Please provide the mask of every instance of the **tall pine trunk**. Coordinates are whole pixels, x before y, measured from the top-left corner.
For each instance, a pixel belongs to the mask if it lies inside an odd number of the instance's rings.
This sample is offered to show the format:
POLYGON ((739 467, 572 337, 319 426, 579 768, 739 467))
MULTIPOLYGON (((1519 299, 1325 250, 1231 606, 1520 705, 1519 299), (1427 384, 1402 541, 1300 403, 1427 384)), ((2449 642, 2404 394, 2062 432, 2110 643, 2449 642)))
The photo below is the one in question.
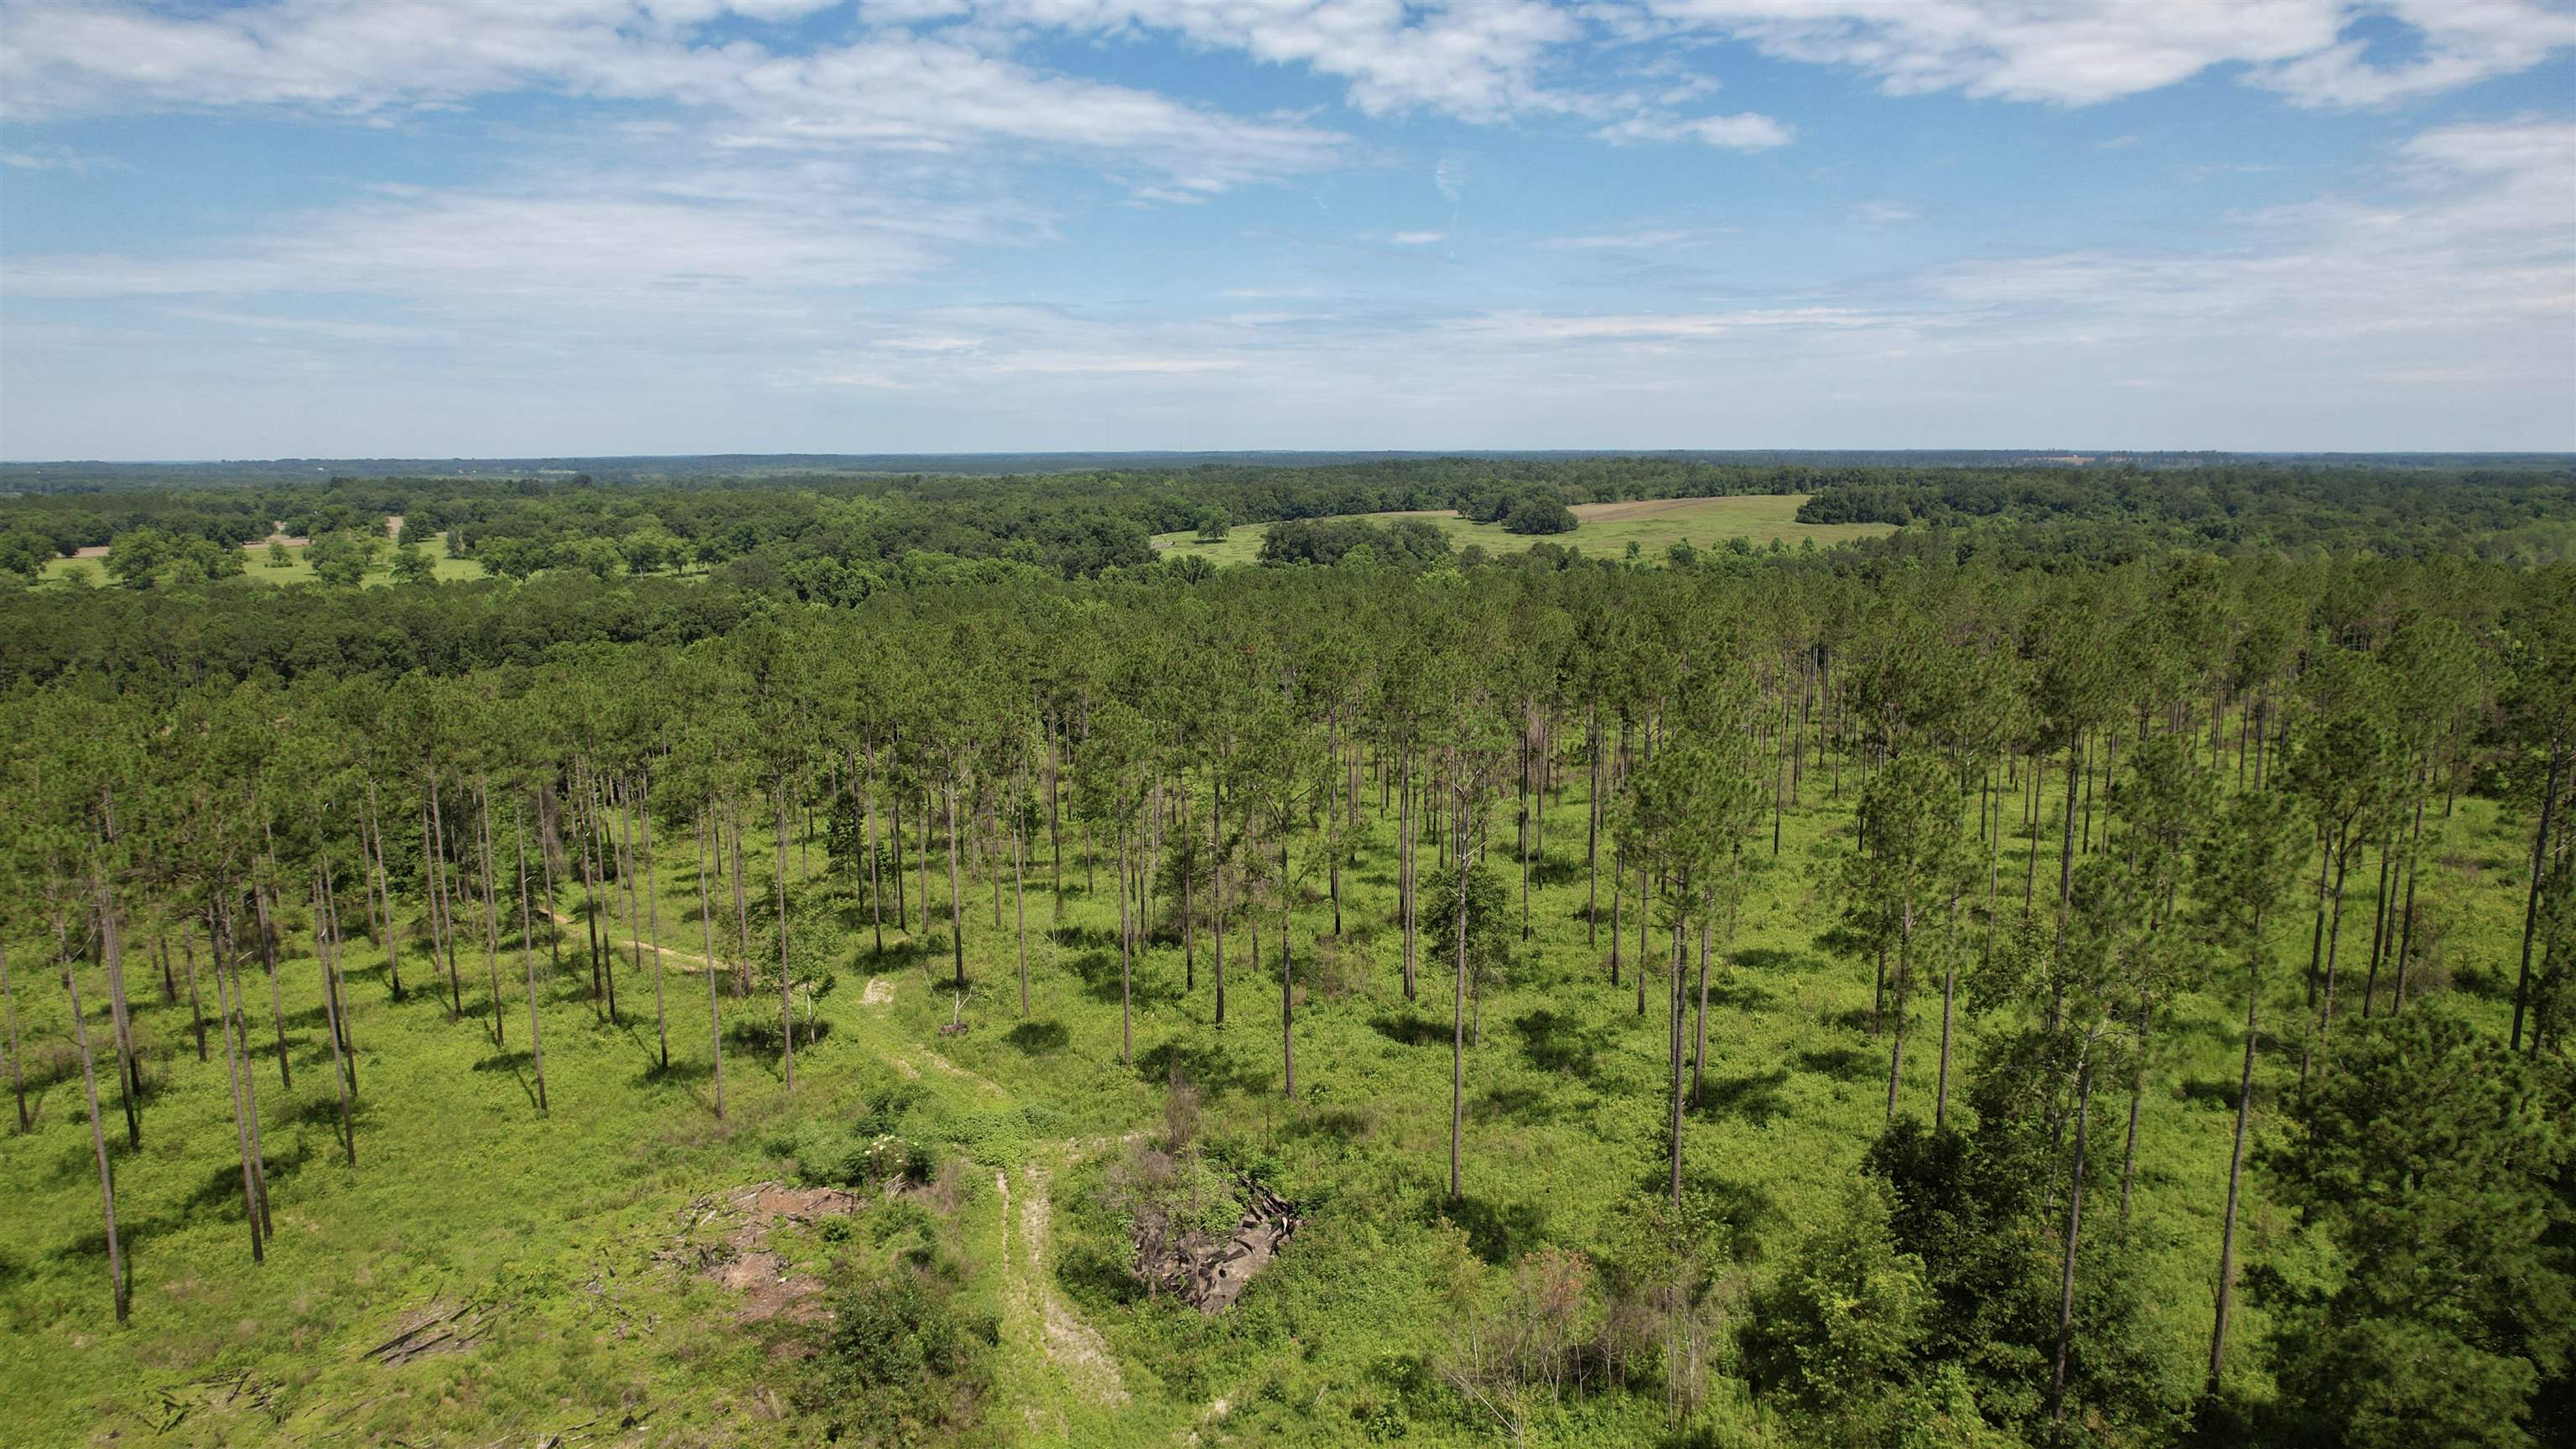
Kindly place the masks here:
POLYGON ((237 1038, 233 988, 228 987, 220 947, 216 947, 210 962, 218 992, 218 1008, 227 1056, 227 1074, 235 1120, 245 1213, 255 1263, 264 1262, 264 1227, 260 1204, 260 1191, 250 1130, 251 1112, 246 1106, 245 1087, 251 1068, 245 1031, 237 1038))
POLYGON ((956 990, 963 991, 967 983, 963 963, 962 892, 960 880, 959 843, 955 775, 952 769, 945 790, 947 847, 952 945, 953 983, 956 990))
POLYGON ((1214 1026, 1220 1030, 1224 1023, 1226 999, 1225 974, 1226 905, 1225 892, 1225 855, 1222 822, 1223 783, 1212 766, 1211 811, 1213 909, 1212 913, 1214 992, 1214 1026))
POLYGON ((380 903, 385 934, 383 945, 386 957, 390 996, 399 1003, 404 995, 399 973, 400 932, 384 860, 383 841, 374 779, 368 779, 368 809, 365 823, 369 865, 376 900, 380 903))
MULTIPOLYGON (((192 1027, 200 1063, 209 1061, 202 1003, 192 941, 187 931, 183 930, 180 939, 181 954, 187 980, 192 1019, 192 1027)), ((5 988, 6 980, 5 950, 0 950, 0 988, 5 988)), ((12 1010, 10 1025, 14 1077, 15 1071, 15 1024, 12 1010)), ((23 1116, 23 1091, 21 1101, 23 1116)))
POLYGON ((652 942, 654 983, 660 1066, 667 1073, 670 1062, 669 1042, 665 995, 663 950, 659 939, 658 900, 650 808, 650 775, 647 771, 642 777, 637 813, 641 818, 642 877, 646 903, 646 927, 652 942))
MULTIPOLYGON (((272 994, 272 1012, 276 1054, 281 1076, 281 1090, 292 1090, 291 1070, 284 1027, 285 1022, 278 987, 278 973, 275 951, 275 937, 266 883, 254 883, 252 895, 261 956, 272 994)), ((264 865, 263 875, 274 870, 275 862, 272 856, 264 865)), ((245 1049, 247 1053, 246 1001, 244 1005, 245 1049)))
POLYGON ((1668 976, 1670 1101, 1669 1105, 1670 1151, 1669 1173, 1671 1206, 1678 1211, 1681 1204, 1683 1149, 1684 1088, 1683 1071, 1685 996, 1684 926, 1677 912, 1673 924, 1668 976))
POLYGON ((2052 1424, 2063 1425, 2065 1410, 2064 1396, 2072 1344, 2073 1313, 2092 1082, 2092 1064, 2089 1043, 2079 1069, 2077 1089, 2079 1103, 2069 1193, 2068 1217, 2062 1250, 2060 1297, 2055 1337, 2052 1381, 2049 1399, 2052 1424))
POLYGON ((792 1092, 794 1087, 793 1030, 794 1025, 787 900, 787 856, 788 842, 786 785, 782 778, 776 790, 776 852, 777 866, 775 881, 778 920, 782 1015, 782 1065, 785 1085, 792 1092))
POLYGON ((492 844, 488 792, 489 784, 486 778, 477 782, 476 790, 480 864, 479 871, 484 901, 486 958, 489 983, 492 1031, 496 1049, 506 1049, 505 1019, 497 970, 498 946, 498 917, 495 884, 495 855, 492 844))
POLYGON ((520 914, 520 947, 527 987, 532 1067, 540 1113, 550 1111, 543 1059, 538 989, 532 937, 533 920, 530 901, 524 826, 514 804, 513 825, 520 914))
POLYGON ((1117 884, 1121 977, 1122 1066, 1132 1064, 1132 936, 1129 907, 1127 862, 1128 850, 1128 825, 1122 813, 1117 829, 1116 846, 1118 854, 1117 884))
MULTIPOLYGON (((882 880, 878 847, 875 784, 875 753, 872 745, 867 753, 864 781, 864 834, 868 871, 868 880, 875 953, 881 957, 884 951, 882 880)), ((705 852, 701 840, 702 869, 705 852)))
POLYGON ((1414 803, 1417 792, 1414 783, 1412 761, 1413 743, 1409 733, 1401 750, 1398 783, 1399 844, 1398 880, 1402 926, 1403 993, 1409 1003, 1417 998, 1417 947, 1416 844, 1414 828, 1414 803))
POLYGON ((339 1134, 343 1143, 348 1167, 355 1168, 354 1131, 346 1070, 332 981, 332 956, 336 946, 324 902, 322 879, 325 868, 317 863, 312 898, 315 956, 322 979, 322 994, 326 1031, 331 1043, 335 1087, 339 1116, 339 1134))
MULTIPOLYGON (((17 1114, 17 1131, 25 1134, 31 1127, 14 1004, 14 990, 10 980, 5 941, 0 941, 0 1006, 5 1006, 8 1054, 17 1114)), ((198 1039, 201 1062, 205 1058, 202 1015, 198 1019, 198 1039)), ((194 978, 191 964, 192 1005, 194 1000, 194 978)))
MULTIPOLYGON (((698 884, 701 901, 702 940, 709 993, 711 1048, 716 1118, 721 1122, 724 1117, 722 1029, 718 984, 721 971, 714 953, 712 918, 712 897, 708 879, 713 805, 710 801, 701 806, 695 834, 698 856, 698 884)), ((714 848, 720 856, 722 847, 718 843, 714 848)))
MULTIPOLYGON (((1462 1200, 1463 1066, 1465 1043, 1465 1002, 1468 972, 1467 945, 1469 856, 1463 836, 1463 818, 1456 888, 1455 981, 1453 992, 1453 1053, 1449 1193, 1452 1203, 1462 1200)), ((1460 815, 1464 815, 1464 799, 1460 799, 1460 815)))
MULTIPOLYGON (((104 1230, 115 1318, 121 1325, 129 1316, 129 1289, 116 1218, 114 1174, 106 1143, 95 1073, 95 1062, 84 1013, 78 994, 73 959, 68 949, 63 952, 63 974, 82 1070, 94 1155, 101 1189, 104 1230)), ((103 930, 112 931, 113 907, 103 886, 99 901, 103 930)))
POLYGON ((1284 818, 1279 823, 1280 883, 1280 938, 1281 1007, 1284 1095, 1293 1102, 1296 1097, 1293 1044, 1293 969, 1290 926, 1292 899, 1292 883, 1289 871, 1289 841, 1291 822, 1284 818))
POLYGON ((2509 1044, 2512 1049, 2520 1049, 2530 994, 2533 943, 2547 862, 2547 853, 2564 754, 2562 745, 2553 741, 2535 838, 2520 955, 2509 1044))
POLYGON ((2214 1320, 2205 1390, 2212 1397, 2218 1392, 2230 1320, 2235 1274, 2235 1237, 2252 1104, 2252 1089, 2257 1052, 2261 957, 2257 925, 2257 945, 2248 962, 2245 1036, 2224 1214, 2214 1320))

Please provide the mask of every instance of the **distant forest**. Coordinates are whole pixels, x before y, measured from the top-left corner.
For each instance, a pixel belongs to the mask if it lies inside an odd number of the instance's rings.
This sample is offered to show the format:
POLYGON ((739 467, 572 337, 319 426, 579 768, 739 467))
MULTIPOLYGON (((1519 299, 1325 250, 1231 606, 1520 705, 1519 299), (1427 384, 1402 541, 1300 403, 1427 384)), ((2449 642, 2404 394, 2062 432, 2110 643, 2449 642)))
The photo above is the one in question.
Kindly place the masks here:
MULTIPOLYGON (((2411 557, 2448 553, 2534 563, 2569 556, 2576 508, 2576 461, 2533 459, 2401 468, 2203 461, 2171 468, 1961 464, 1935 454, 1905 465, 1832 461, 1720 462, 1679 455, 1597 454, 1549 458, 1457 457, 1093 469, 1059 473, 718 473, 630 482, 588 473, 503 476, 336 476, 298 483, 183 469, 119 473, 105 464, 92 485, 31 466, 9 469, 10 481, 52 489, 0 500, 0 568, 33 578, 53 559, 153 530, 142 551, 164 555, 191 538, 229 547, 284 533, 317 538, 401 519, 405 539, 442 539, 445 552, 508 578, 571 567, 603 576, 720 569, 746 588, 785 587, 807 601, 847 602, 886 582, 910 555, 1021 565, 1065 579, 1153 564, 1155 533, 1408 510, 1452 510, 1492 520, 1533 498, 1565 504, 1747 494, 1806 494, 1801 522, 1898 524, 1907 532, 1861 551, 2124 560, 2179 547, 2219 553, 2324 548, 2411 557)), ((1417 542, 1401 552, 1426 564, 1434 553, 1417 542)), ((782 469, 802 459, 736 459, 782 469)), ((1563 565, 1563 552, 1538 552, 1541 566, 1563 565)), ((701 460, 645 460, 669 471, 701 460)))

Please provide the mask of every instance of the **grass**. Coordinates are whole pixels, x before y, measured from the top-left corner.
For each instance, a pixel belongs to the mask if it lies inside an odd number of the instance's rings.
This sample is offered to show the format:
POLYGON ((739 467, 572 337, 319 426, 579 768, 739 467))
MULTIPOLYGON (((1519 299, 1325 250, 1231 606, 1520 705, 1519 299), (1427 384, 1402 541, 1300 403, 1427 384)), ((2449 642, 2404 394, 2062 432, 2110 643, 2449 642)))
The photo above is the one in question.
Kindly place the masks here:
MULTIPOLYGON (((302 544, 286 548, 287 562, 282 566, 273 565, 265 543, 244 549, 244 578, 272 584, 318 584, 302 544)), ((442 532, 421 545, 433 562, 435 581, 444 582, 484 578, 482 566, 473 560, 449 557, 445 550, 445 536, 442 532)), ((41 581, 61 581, 84 569, 91 584, 112 583, 104 557, 83 559, 57 558, 47 563, 41 575, 41 581)), ((389 585, 394 581, 390 566, 395 552, 390 547, 379 553, 375 567, 364 577, 363 586, 389 585)))
MULTIPOLYGON (((1687 542, 1700 549, 1722 547, 1736 538, 1764 548, 1776 539, 1792 549, 1811 539, 1819 548, 1893 531, 1884 524, 1803 524, 1794 517, 1808 494, 1738 496, 1574 505, 1578 526, 1572 533, 1548 536, 1544 540, 1596 557, 1621 557, 1633 542, 1647 558, 1660 560, 1673 543, 1687 542)), ((1219 564, 1254 562, 1269 524, 1237 525, 1222 542, 1202 543, 1191 530, 1154 536, 1156 551, 1171 556, 1199 555, 1219 564)), ((1493 553, 1523 550, 1542 539, 1505 532, 1500 524, 1477 524, 1451 513, 1385 513, 1360 516, 1382 523, 1410 517, 1424 518, 1441 528, 1458 550, 1476 544, 1493 553)))
MULTIPOLYGON (((619 957, 620 1027, 598 1018, 575 926, 559 972, 538 946, 551 1115, 535 1110, 518 960, 500 962, 504 1044, 493 1044, 480 951, 459 958, 467 1014, 451 1021, 420 943, 405 953, 406 998, 392 1000, 381 950, 354 941, 348 959, 361 1088, 357 1168, 342 1164, 312 959, 282 963, 293 1090, 280 1088, 265 982, 245 972, 279 1236, 265 1268, 249 1263, 222 1058, 195 1060, 184 981, 173 1006, 139 950, 160 928, 138 919, 128 979, 147 1062, 143 1147, 126 1149, 109 1072, 101 1076, 136 1304, 129 1327, 110 1322, 96 1180, 61 988, 31 932, 9 940, 19 1024, 38 1072, 36 1129, 0 1138, 0 1390, 15 1443, 536 1442, 581 1428, 596 1440, 697 1446, 810 1442, 767 1334, 735 1324, 733 1298, 674 1259, 697 1197, 788 1173, 799 1133, 848 1128, 903 1082, 903 1129, 954 1162, 930 1204, 935 1249, 959 1262, 968 1314, 997 1325, 983 1442, 1342 1444, 1400 1431, 1408 1444, 1486 1444, 1492 1437, 1425 1369, 1458 1303, 1490 1296, 1511 1257, 1541 1243, 1600 1248, 1659 1171, 1665 1041, 1660 1015, 1635 1013, 1633 901, 1620 988, 1607 981, 1608 882, 1599 943, 1586 939, 1580 773, 1551 808, 1526 960, 1482 1003, 1482 1042, 1469 1052, 1464 1202, 1445 1202, 1450 1006, 1436 969, 1413 1004, 1398 989, 1391 815, 1345 877, 1347 936, 1335 943, 1317 877, 1296 915, 1298 1103, 1282 1100, 1275 920, 1253 970, 1241 932, 1229 939, 1227 1024, 1217 1029, 1206 939, 1191 989, 1180 945, 1157 941, 1135 968, 1136 1061, 1121 1064, 1113 880, 1091 889, 1068 827, 1063 924, 1055 930, 1041 840, 1029 881, 1031 1012, 1019 1017, 1013 939, 972 877, 964 901, 970 1031, 950 1036, 946 880, 934 872, 935 921, 873 952, 867 911, 831 877, 818 839, 788 864, 834 922, 823 1040, 800 1047, 792 1095, 771 1051, 727 1045, 727 1120, 713 1119, 704 976, 669 965, 672 1070, 659 1068, 650 971, 619 957), (1312 1221, 1231 1314, 1215 1320, 1136 1295, 1123 1279, 1124 1239, 1097 1191, 1121 1135, 1153 1129, 1175 1063, 1206 1093, 1203 1135, 1307 1207, 1312 1221), (442 1295, 495 1304, 490 1337, 472 1349, 386 1368, 362 1356, 405 1310, 442 1295), (1035 1296, 1049 1293, 1102 1337, 1129 1397, 1103 1403, 1052 1355, 1035 1296), (1041 1257, 1020 1213, 1033 1191, 1053 1201, 1053 1241, 1041 1257), (863 1003, 871 976, 891 984, 890 1004, 863 1003)), ((1881 1123, 1886 1043, 1866 1030, 1869 967, 1829 951, 1816 848, 1848 833, 1854 781, 1810 775, 1775 865, 1765 849, 1710 1020, 1710 1100, 1686 1126, 1691 1179, 1732 1225, 1733 1293, 1831 1212, 1881 1123)), ((2236 1065, 2235 1001, 2193 993, 2175 1003, 2144 1121, 2138 1215, 2153 1328, 2167 1371, 2188 1388, 2205 1342, 2236 1065)), ((2447 970, 2477 1009, 2493 1012, 2518 938, 2517 822, 2477 799, 2426 825, 2430 908, 2451 920, 2447 970)), ((1534 1425, 1536 1442, 1610 1446, 1662 1438, 1661 1401, 1643 1393, 1573 1399, 1534 1425)), ((694 863, 674 830, 657 872, 664 944, 701 951, 694 863)), ((1929 1117, 1938 991, 1919 998, 1901 1110, 1929 1117)), ((1700 1422, 1712 1443, 1781 1443, 1730 1379, 1700 1422)), ((2293 1021, 2307 917, 2283 912, 2267 1018, 2293 1021)), ((2246 1225, 2253 1253, 2286 1225, 2255 1176, 2246 1225)), ((2373 872, 2357 871, 2346 915, 2348 957, 2363 949, 2373 872)), ((899 1250, 910 1229, 886 1217, 896 1246, 850 1249, 791 1234, 791 1258, 899 1250)), ((93 1042, 107 1041, 102 974, 82 979, 93 1042)), ((775 1021, 773 999, 726 999, 735 1026, 775 1021)), ((2042 899, 2056 838, 2053 808, 2039 840, 2042 899)), ((2249 1307, 2236 1343, 2259 1343, 2262 1313, 2249 1307)), ((2020 883, 2012 836, 2003 859, 2006 900, 2020 883)))

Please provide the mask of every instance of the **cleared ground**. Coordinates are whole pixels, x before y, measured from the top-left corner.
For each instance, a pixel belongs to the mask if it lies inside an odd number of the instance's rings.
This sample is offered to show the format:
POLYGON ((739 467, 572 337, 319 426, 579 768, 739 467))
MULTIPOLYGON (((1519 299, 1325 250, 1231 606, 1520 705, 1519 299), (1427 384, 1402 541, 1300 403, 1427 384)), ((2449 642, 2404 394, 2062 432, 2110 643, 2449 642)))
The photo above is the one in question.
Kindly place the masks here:
MULTIPOLYGON (((1794 516, 1809 495, 1790 494, 1631 501, 1574 505, 1578 529, 1545 540, 1595 556, 1622 556, 1633 541, 1647 557, 1660 558, 1673 543, 1686 541, 1704 550, 1741 537, 1762 548, 1776 538, 1793 548, 1811 538, 1819 548, 1893 531, 1884 524, 1802 524, 1794 516)), ((1406 518, 1424 518, 1441 527, 1459 550, 1476 543, 1492 553, 1521 550, 1540 539, 1508 533, 1498 524, 1472 523, 1453 512, 1392 512, 1360 516, 1385 524, 1406 518)), ((1255 560, 1269 524, 1238 525, 1222 543, 1200 543, 1189 530, 1154 536, 1156 550, 1175 556, 1197 554, 1219 564, 1255 560)))
MULTIPOLYGON (((272 564, 268 551, 269 539, 245 545, 245 578, 274 584, 311 583, 318 581, 307 559, 308 540, 281 536, 277 541, 285 544, 286 564, 272 564)), ((115 582, 106 569, 105 549, 83 549, 79 557, 54 559, 45 566, 44 580, 62 580, 83 569, 93 585, 115 582)), ((472 560, 449 557, 445 551, 445 536, 442 532, 422 545, 433 561, 436 579, 441 582, 484 578, 482 566, 472 560)), ((365 578, 366 585, 391 583, 392 548, 380 552, 375 566, 365 578)))

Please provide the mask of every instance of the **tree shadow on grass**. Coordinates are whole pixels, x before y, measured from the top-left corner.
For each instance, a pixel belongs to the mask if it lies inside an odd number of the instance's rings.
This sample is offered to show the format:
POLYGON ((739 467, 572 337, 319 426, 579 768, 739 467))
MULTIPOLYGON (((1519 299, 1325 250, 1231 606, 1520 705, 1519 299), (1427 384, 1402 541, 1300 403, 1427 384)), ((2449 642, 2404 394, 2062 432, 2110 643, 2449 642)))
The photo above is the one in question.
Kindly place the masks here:
POLYGON ((474 1063, 472 1070, 479 1072, 510 1071, 531 1108, 537 1106, 537 1095, 529 1069, 533 1057, 528 1051, 508 1051, 504 1050, 474 1063))
POLYGON ((1757 947, 1741 948, 1731 953, 1734 963, 1743 968, 1764 972, 1776 972, 1794 968, 1802 969, 1814 963, 1805 954, 1773 947, 1757 947))
POLYGON ((657 1058, 638 1072, 633 1080, 637 1085, 688 1084, 712 1079, 713 1061, 677 1056, 665 1066, 657 1058))
MULTIPOLYGON (((2187 1077, 2176 1087, 2176 1095, 2191 1106, 2222 1108, 2233 1113, 2238 1103, 2240 1080, 2236 1074, 2231 1073, 2222 1077, 2187 1077)), ((2258 1084, 2256 1092, 2258 1102, 2263 1098, 2262 1088, 2258 1084)))
POLYGON ((1524 1053, 1532 1065, 1540 1070, 1567 1074, 1589 1082, 1599 1076, 1602 1055, 1613 1045, 1614 1035, 1610 1026, 1585 1021, 1555 1010, 1539 1009, 1515 1018, 1509 1025, 1523 1042, 1524 1053))
POLYGON ((1721 974, 1713 971, 1709 987, 1709 1003, 1711 1007, 1750 1012, 1768 1010, 1777 1005, 1778 997, 1772 990, 1734 970, 1729 970, 1721 974))
POLYGON ((1128 1304, 1143 1296, 1143 1291, 1124 1261, 1088 1241, 1064 1243, 1056 1256, 1055 1277, 1068 1294, 1085 1307, 1101 1308, 1128 1304))
MULTIPOLYGON (((1092 951, 1072 958, 1067 964, 1080 980, 1087 995, 1096 1002, 1114 1005, 1123 999, 1119 957, 1113 948, 1107 951, 1092 951)), ((1148 970, 1141 956, 1131 964, 1127 988, 1138 1006, 1151 1002, 1178 1000, 1176 983, 1162 981, 1159 974, 1148 970)))
POLYGON ((1544 1211, 1534 1204, 1516 1201, 1498 1201, 1471 1193, 1454 1200, 1436 1192, 1427 1203, 1426 1220, 1433 1224, 1444 1220, 1458 1227, 1467 1237, 1470 1250, 1486 1263, 1504 1265, 1544 1243, 1546 1220, 1544 1211))
POLYGON ((1729 1077, 1710 1076, 1704 1080, 1698 1111, 1704 1116, 1731 1117, 1760 1128, 1789 1110, 1781 1089, 1791 1073, 1784 1067, 1768 1071, 1729 1077))
POLYGON ((1077 925, 1061 925, 1041 933, 1060 949, 1116 952, 1117 940, 1116 930, 1108 927, 1088 928, 1077 925))
MULTIPOLYGON (((782 1034, 780 1023, 771 1019, 738 1017, 726 1023, 725 1036, 728 1049, 777 1056, 781 1054, 782 1034)), ((828 1040, 832 1033, 832 1022, 827 1018, 804 1019, 800 1017, 795 1024, 795 1046, 800 1051, 828 1040)))
POLYGON ((1532 880, 1533 888, 1550 888, 1570 884, 1583 878, 1586 868, 1579 856, 1571 859, 1555 856, 1541 861, 1533 861, 1532 880))
POLYGON ((1388 1040, 1404 1046, 1447 1045, 1452 1037, 1451 1025, 1418 1015, 1381 1014, 1371 1020, 1370 1027, 1388 1040))
MULTIPOLYGON (((286 1122, 300 1126, 328 1130, 336 1139, 339 1128, 339 1102, 336 1094, 304 1097, 295 1102, 284 1116, 286 1122)), ((363 1129, 367 1119, 360 1099, 352 1099, 350 1106, 352 1119, 363 1129)))
POLYGON ((1878 1058, 1874 1052, 1847 1044, 1799 1051, 1791 1059, 1798 1070, 1823 1075, 1847 1082, 1868 1079, 1878 1070, 1878 1058))
POLYGON ((1232 1092, 1268 1089, 1272 1077, 1265 1071, 1246 1070, 1232 1055, 1215 1046, 1194 1046, 1175 1041, 1165 1043, 1138 1054, 1134 1067, 1142 1081, 1158 1085, 1170 1081, 1176 1072, 1211 1098, 1232 1092))
POLYGON ((1054 1020, 1020 1022, 1004 1035, 1005 1042, 1028 1056, 1051 1055, 1069 1044, 1070 1032, 1062 1022, 1054 1020))
MULTIPOLYGON (((209 1171, 186 1200, 185 1206, 188 1211, 217 1208, 228 1201, 238 1204, 241 1198, 242 1182, 240 1159, 229 1151, 222 1165, 209 1171)), ((270 1149, 262 1159, 266 1176, 273 1190, 277 1184, 289 1180, 311 1160, 313 1149, 310 1140, 299 1136, 290 1153, 270 1149)), ((338 1151, 336 1140, 332 1150, 338 1151)), ((120 1229, 125 1224, 121 1216, 120 1229)))
POLYGON ((1557 1114, 1555 1094, 1527 1084, 1490 1087, 1480 1095, 1478 1110, 1521 1122, 1530 1123, 1552 1120, 1557 1114))

